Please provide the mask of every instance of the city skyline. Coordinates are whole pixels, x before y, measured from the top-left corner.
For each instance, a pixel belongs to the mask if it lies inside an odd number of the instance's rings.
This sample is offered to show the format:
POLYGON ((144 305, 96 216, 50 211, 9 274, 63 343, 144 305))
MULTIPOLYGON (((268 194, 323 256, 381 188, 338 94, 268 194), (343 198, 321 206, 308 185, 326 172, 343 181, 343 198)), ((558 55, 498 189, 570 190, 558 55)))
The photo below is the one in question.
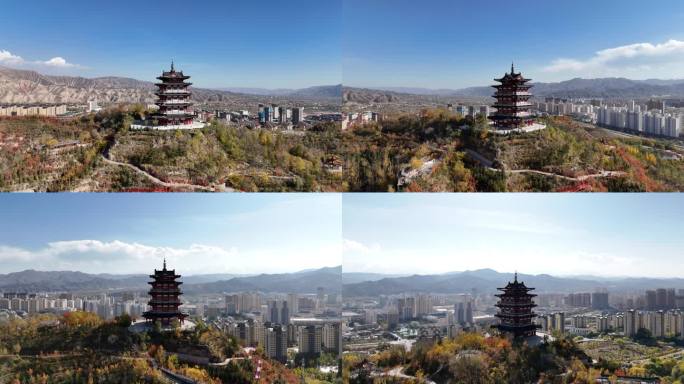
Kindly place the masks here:
POLYGON ((674 0, 659 0, 659 6, 644 10, 636 0, 591 2, 587 0, 558 4, 536 0, 514 4, 502 0, 488 3, 492 6, 484 9, 466 1, 433 0, 419 3, 404 0, 393 2, 368 2, 360 0, 346 0, 344 4, 343 83, 348 86, 365 87, 416 87, 438 89, 450 89, 491 85, 493 76, 502 74, 512 61, 529 77, 538 82, 558 82, 574 78, 623 77, 639 80, 654 78, 665 79, 684 79, 684 32, 677 25, 684 13, 684 5, 674 0))
POLYGON ((391 274, 439 274, 457 271, 488 269, 509 273, 516 271, 527 274, 548 274, 557 276, 640 277, 664 278, 681 277, 684 272, 679 261, 684 240, 680 240, 678 223, 682 212, 677 196, 663 195, 549 195, 527 194, 495 195, 412 195, 381 196, 382 203, 373 195, 347 195, 343 196, 344 272, 365 272, 391 274), (658 264, 650 261, 653 254, 659 255, 658 264))
POLYGON ((212 88, 236 87, 275 88, 300 88, 341 83, 340 20, 340 0, 321 2, 307 0, 297 0, 285 6, 276 1, 227 3, 213 0, 204 0, 190 4, 179 1, 156 1, 136 2, 127 0, 107 5, 81 0, 72 1, 68 4, 39 0, 30 3, 11 1, 4 5, 0 21, 0 66, 33 70, 46 74, 90 77, 119 76, 151 81, 174 59, 178 68, 193 74, 193 81, 197 87, 212 88), (165 28, 160 17, 180 23, 181 28, 165 28))
POLYGON ((3 219, 0 223, 0 269, 4 274, 28 269, 47 270, 75 270, 88 273, 128 274, 149 272, 161 268, 163 257, 167 258, 168 266, 186 275, 223 273, 240 274, 283 273, 341 265, 340 218, 339 197, 325 195, 309 196, 276 194, 220 196, 184 194, 154 194, 86 195, 12 195, 0 202, 3 219))

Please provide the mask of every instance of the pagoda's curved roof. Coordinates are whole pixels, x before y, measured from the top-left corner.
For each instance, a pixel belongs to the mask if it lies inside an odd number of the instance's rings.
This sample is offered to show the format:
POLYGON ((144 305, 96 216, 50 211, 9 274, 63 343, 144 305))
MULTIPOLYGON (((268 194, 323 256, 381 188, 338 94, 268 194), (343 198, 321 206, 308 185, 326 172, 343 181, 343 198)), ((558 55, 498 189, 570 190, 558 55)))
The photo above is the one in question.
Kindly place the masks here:
POLYGON ((494 79, 495 81, 500 82, 516 82, 523 83, 531 81, 533 79, 528 79, 523 77, 521 73, 506 73, 503 77, 498 79, 494 79))
POLYGON ((517 272, 514 277, 514 281, 512 282, 509 281, 507 285, 503 288, 497 288, 498 290, 507 291, 528 291, 533 290, 536 288, 531 288, 526 286, 521 280, 520 283, 517 279, 517 272))
POLYGON ((163 71, 161 76, 157 77, 159 79, 188 79, 191 77, 189 76, 184 75, 182 71, 178 72, 174 70, 170 71, 163 71))

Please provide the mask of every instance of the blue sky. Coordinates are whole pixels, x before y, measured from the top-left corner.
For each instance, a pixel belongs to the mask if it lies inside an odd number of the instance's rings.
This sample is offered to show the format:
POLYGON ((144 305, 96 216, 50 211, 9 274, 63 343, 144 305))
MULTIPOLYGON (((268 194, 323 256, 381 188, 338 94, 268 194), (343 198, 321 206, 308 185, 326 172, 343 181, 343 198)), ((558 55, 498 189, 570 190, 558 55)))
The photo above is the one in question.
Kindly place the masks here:
POLYGON ((455 88, 486 85, 509 69, 512 59, 527 76, 539 81, 560 81, 578 77, 587 78, 621 76, 637 79, 652 78, 684 78, 684 2, 677 0, 600 0, 551 1, 545 0, 525 0, 521 1, 497 0, 478 2, 471 0, 345 0, 343 10, 344 17, 343 38, 343 83, 352 86, 403 86, 437 88, 455 88))
POLYGON ((27 195, 4 195, 0 202, 0 274, 28 269, 49 270, 76 270, 92 273, 145 273, 160 265, 163 257, 167 257, 170 264, 187 275, 202 273, 270 273, 291 272, 306 269, 341 265, 341 200, 338 194, 247 194, 225 195, 190 194, 49 194, 27 195))
POLYGON ((43 73, 77 75, 91 77, 117 75, 152 81, 174 58, 178 67, 192 76, 196 85, 203 87, 242 87, 295 88, 316 85, 341 83, 341 0, 278 0, 244 1, 198 0, 190 2, 177 0, 111 1, 76 0, 63 1, 45 0, 3 0, 0 15, 0 65, 39 70, 43 73), (165 22, 175 22, 179 25, 164 28, 165 22))
POLYGON ((414 273, 423 274, 490 268, 502 272, 519 272, 531 274, 661 277, 684 277, 684 241, 682 221, 684 214, 684 197, 678 194, 383 194, 347 194, 343 196, 344 272, 414 273))

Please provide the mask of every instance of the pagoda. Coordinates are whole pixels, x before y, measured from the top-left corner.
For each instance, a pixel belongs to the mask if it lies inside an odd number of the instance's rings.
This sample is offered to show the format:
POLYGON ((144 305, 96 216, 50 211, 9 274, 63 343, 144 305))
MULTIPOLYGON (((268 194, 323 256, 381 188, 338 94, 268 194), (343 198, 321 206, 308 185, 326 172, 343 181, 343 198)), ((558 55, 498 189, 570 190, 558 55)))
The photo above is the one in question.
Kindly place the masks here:
POLYGON ((160 108, 152 117, 157 120, 159 126, 165 127, 174 126, 189 126, 193 124, 194 115, 191 108, 192 104, 190 100, 191 94, 189 87, 192 83, 185 82, 191 77, 183 74, 183 71, 177 72, 172 61, 170 71, 163 71, 161 76, 156 78, 162 82, 154 84, 159 88, 155 93, 158 98, 155 104, 160 108))
POLYGON ((164 258, 163 269, 154 271, 154 275, 148 275, 154 281, 148 282, 152 287, 148 294, 152 297, 148 304, 152 309, 143 313, 143 317, 148 321, 155 322, 158 320, 164 325, 169 325, 175 317, 182 323, 187 316, 178 309, 181 304, 179 297, 182 293, 179 286, 183 283, 177 280, 182 276, 175 274, 175 270, 167 270, 166 265, 166 261, 164 258))
POLYGON ((519 129, 533 124, 530 111, 532 105, 529 101, 532 95, 529 91, 532 85, 526 83, 532 80, 524 78, 521 73, 515 73, 514 66, 512 63, 510 73, 506 73, 502 78, 493 79, 501 84, 492 86, 497 90, 493 96, 497 100, 494 106, 497 111, 489 118, 493 121, 496 128, 508 130, 513 129, 519 129))
POLYGON ((532 299, 537 295, 528 293, 535 288, 527 288, 523 282, 518 282, 516 271, 513 283, 509 282, 506 287, 496 289, 504 293, 494 295, 499 298, 499 302, 495 306, 499 308, 499 312, 495 316, 499 318, 500 322, 495 326, 500 332, 512 335, 515 338, 523 338, 535 336, 537 325, 533 323, 533 318, 537 316, 532 309, 537 306, 532 299))

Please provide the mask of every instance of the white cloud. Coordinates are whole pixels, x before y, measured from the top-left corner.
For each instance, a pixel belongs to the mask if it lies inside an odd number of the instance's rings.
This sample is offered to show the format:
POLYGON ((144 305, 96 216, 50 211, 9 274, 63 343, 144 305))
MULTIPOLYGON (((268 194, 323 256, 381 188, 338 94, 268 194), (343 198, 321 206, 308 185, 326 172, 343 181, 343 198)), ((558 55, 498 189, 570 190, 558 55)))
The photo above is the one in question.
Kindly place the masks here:
POLYGON ((48 66, 66 68, 76 67, 76 65, 71 63, 68 63, 64 58, 60 57, 55 57, 47 61, 41 63, 48 66))
POLYGON ((6 50, 0 50, 0 65, 4 65, 16 68, 25 69, 54 69, 52 70, 62 69, 84 68, 83 66, 69 62, 64 58, 60 56, 57 56, 45 61, 40 60, 30 61, 25 59, 6 50))
POLYGON ((4 263, 10 261, 30 261, 34 260, 36 255, 29 251, 20 248, 5 246, 0 246, 0 261, 4 263))
POLYGON ((343 252, 354 252, 358 253, 367 254, 380 251, 380 248, 379 244, 374 244, 369 246, 357 241, 349 239, 343 239, 343 252))
POLYGON ((0 246, 0 262, 17 265, 24 267, 29 266, 40 269, 70 269, 91 272, 131 273, 151 269, 160 265, 163 258, 167 259, 169 263, 186 271, 195 273, 222 272, 237 260, 238 252, 236 248, 227 249, 211 245, 195 244, 182 248, 152 246, 136 243, 129 243, 116 240, 108 242, 96 240, 53 241, 45 247, 35 250, 30 250, 6 246, 0 246))
POLYGON ((160 267, 164 257, 169 265, 186 275, 212 273, 280 273, 329 266, 341 265, 342 261, 341 247, 339 243, 310 247, 297 246, 293 248, 265 249, 254 248, 241 252, 235 247, 225 247, 202 244, 192 244, 186 247, 176 247, 154 246, 133 242, 115 241, 85 240, 53 241, 37 250, 0 245, 0 265, 4 266, 4 271, 17 271, 27 269, 52 270, 76 270, 88 273, 143 273, 160 267))
POLYGON ((586 59, 560 58, 543 68, 544 72, 552 73, 569 72, 576 73, 586 76, 620 76, 637 75, 641 72, 648 71, 647 77, 663 76, 667 77, 682 76, 682 71, 672 73, 672 71, 682 67, 684 63, 684 41, 672 39, 666 42, 657 44, 647 43, 638 43, 600 50, 593 57, 586 59))
POLYGON ((11 65, 18 65, 23 63, 24 61, 22 57, 15 55, 10 52, 6 50, 0 50, 0 64, 11 65))

